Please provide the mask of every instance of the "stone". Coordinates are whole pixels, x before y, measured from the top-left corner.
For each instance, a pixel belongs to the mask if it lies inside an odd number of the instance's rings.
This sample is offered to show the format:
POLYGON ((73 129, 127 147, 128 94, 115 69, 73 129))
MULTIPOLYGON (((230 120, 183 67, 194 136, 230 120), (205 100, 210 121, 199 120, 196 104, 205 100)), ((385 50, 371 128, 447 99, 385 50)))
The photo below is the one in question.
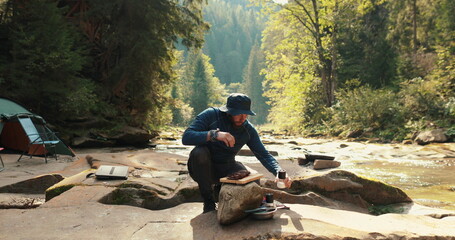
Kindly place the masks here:
POLYGON ((139 145, 143 145, 148 144, 150 140, 159 135, 157 134, 159 133, 149 133, 148 131, 134 127, 126 126, 121 129, 119 134, 115 136, 111 137, 120 145, 132 145, 134 146, 139 145))
POLYGON ((82 183, 88 179, 87 176, 91 174, 94 174, 96 170, 94 169, 89 169, 81 172, 72 176, 66 178, 48 187, 45 191, 45 197, 46 201, 48 201, 55 197, 56 197, 77 185, 82 185, 82 183))
POLYGON ((311 162, 310 161, 310 160, 304 157, 298 157, 297 160, 298 160, 298 164, 301 165, 305 165, 311 162))
POLYGON ((378 138, 371 138, 365 142, 370 143, 381 143, 384 141, 382 139, 378 138))
POLYGON ((100 186, 102 185, 94 186, 80 186, 76 185, 65 191, 58 196, 46 201, 40 208, 55 208, 77 206, 84 205, 88 203, 97 203, 102 202, 102 199, 111 194, 116 188, 107 186, 100 186))
POLYGON ((160 239, 179 239, 183 240, 200 239, 291 239, 348 240, 395 239, 408 240, 412 239, 439 240, 453 240, 455 235, 455 217, 446 217, 442 219, 406 214, 387 214, 379 216, 375 216, 303 204, 287 204, 291 210, 278 210, 272 221, 259 221, 252 219, 246 219, 241 222, 227 226, 216 224, 216 216, 215 212, 200 215, 202 203, 184 203, 173 208, 157 211, 148 211, 138 207, 105 205, 94 202, 84 204, 55 207, 40 207, 32 210, 14 209, 2 209, 0 221, 2 228, 1 235, 3 239, 106 239, 113 238, 121 240, 160 239))
POLYGON ((341 164, 341 162, 332 160, 316 160, 315 159, 313 168, 316 170, 331 168, 335 168, 340 166, 341 164))
POLYGON ((287 143, 295 145, 300 145, 295 141, 290 141, 287 143))
POLYGON ((445 134, 445 130, 443 129, 435 129, 433 130, 420 132, 417 136, 415 140, 419 145, 425 145, 433 142, 437 142, 441 143, 446 142, 448 141, 448 137, 445 134))
POLYGON ((262 189, 258 184, 254 182, 250 182, 249 184, 243 185, 223 184, 219 195, 219 199, 217 215, 218 222, 223 225, 231 224, 239 221, 243 219, 248 215, 245 210, 257 208, 261 205, 263 198, 263 193, 262 189))
POLYGON ((74 147, 81 148, 87 148, 106 147, 111 147, 115 145, 115 141, 107 140, 94 139, 89 137, 77 137, 72 140, 72 144, 70 144, 74 147))
POLYGON ((360 137, 363 133, 364 131, 360 129, 355 129, 357 130, 350 131, 347 135, 346 137, 349 138, 355 138, 360 137))
POLYGON ((402 144, 407 144, 408 145, 413 143, 413 141, 409 139, 406 139, 402 141, 402 144))
POLYGON ((300 194, 308 191, 312 191, 333 199, 341 201, 347 201, 360 207, 365 205, 365 200, 368 204, 379 205, 385 205, 398 203, 411 202, 412 200, 400 189, 376 180, 364 178, 347 171, 341 170, 332 170, 330 172, 301 179, 295 179, 292 184, 291 189, 294 194, 300 194), (347 197, 346 193, 352 195, 351 197, 347 197), (338 194, 341 192, 345 192, 342 194, 338 194))
POLYGON ((307 193, 297 195, 288 193, 284 191, 267 188, 263 188, 264 194, 268 193, 272 193, 274 197, 274 200, 281 202, 281 203, 302 204, 318 206, 326 207, 330 208, 363 213, 369 213, 368 210, 369 204, 365 201, 357 196, 346 193, 345 197, 346 199, 335 200, 313 192, 305 192, 307 193))

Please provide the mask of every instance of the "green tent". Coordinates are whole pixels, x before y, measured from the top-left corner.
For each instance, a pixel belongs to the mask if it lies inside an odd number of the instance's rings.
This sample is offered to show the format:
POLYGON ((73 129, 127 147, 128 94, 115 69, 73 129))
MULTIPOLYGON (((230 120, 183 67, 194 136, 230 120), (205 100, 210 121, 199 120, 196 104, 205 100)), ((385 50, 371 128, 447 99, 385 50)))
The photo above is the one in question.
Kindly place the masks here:
POLYGON ((31 154, 37 155, 52 154, 68 155, 74 157, 75 153, 64 143, 56 136, 54 132, 47 127, 45 120, 41 117, 29 111, 25 108, 12 100, 0 97, 0 146, 9 149, 17 150, 31 154), (55 145, 51 146, 46 144, 30 147, 31 139, 41 138, 46 140, 49 136, 53 136, 53 138, 59 142, 55 145), (22 125, 19 119, 30 119, 32 123, 28 128, 22 125), (30 131, 30 127, 40 135, 31 137, 30 131))

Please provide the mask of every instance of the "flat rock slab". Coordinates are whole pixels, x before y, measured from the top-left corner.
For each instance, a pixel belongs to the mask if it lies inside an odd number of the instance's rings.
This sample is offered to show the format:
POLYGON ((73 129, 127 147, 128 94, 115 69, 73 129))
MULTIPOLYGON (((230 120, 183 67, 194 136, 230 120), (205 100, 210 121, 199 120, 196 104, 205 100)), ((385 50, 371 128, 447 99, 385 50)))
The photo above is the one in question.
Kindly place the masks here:
POLYGON ((89 202, 81 205, 72 205, 49 208, 41 207, 34 209, 26 210, 14 209, 0 210, 0 239, 165 239, 237 239, 248 238, 263 239, 267 237, 298 239, 402 239, 451 239, 455 236, 455 217, 448 217, 441 219, 436 219, 424 216, 393 214, 375 216, 308 205, 288 204, 292 210, 278 210, 272 220, 255 220, 250 217, 239 222, 228 226, 222 226, 217 223, 216 212, 201 214, 202 208, 202 203, 185 203, 169 209, 152 211, 136 207, 126 206, 106 205, 94 202, 89 202))
POLYGON ((19 156, 18 154, 4 154, 2 151, 1 156, 5 165, 5 169, 0 174, 0 187, 11 185, 19 182, 28 180, 40 175, 55 173, 59 174, 65 177, 73 175, 89 167, 84 158, 82 162, 76 158, 72 158, 65 156, 59 156, 57 161, 52 158, 48 160, 48 163, 45 163, 43 158, 34 156, 33 158, 23 158, 20 162, 16 162, 19 156))
POLYGON ((95 203, 99 202, 106 196, 116 189, 115 187, 101 186, 75 186, 60 195, 51 199, 43 204, 40 208, 57 208, 75 206, 83 205, 89 203, 95 203))
POLYGON ((333 160, 316 160, 315 159, 313 168, 316 170, 331 168, 335 168, 340 166, 341 164, 341 162, 333 160))
POLYGON ((124 165, 137 168, 138 169, 145 169, 163 171, 172 171, 177 172, 186 170, 186 166, 178 164, 187 159, 187 157, 182 156, 174 154, 168 153, 155 152, 154 150, 145 149, 143 150, 134 150, 121 152, 111 153, 100 153, 80 154, 77 156, 84 158, 90 155, 93 159, 91 166, 95 168, 100 165, 124 165))
POLYGON ((63 176, 59 174, 46 174, 38 176, 25 180, 6 186, 0 187, 0 193, 22 193, 37 194, 41 194, 45 192, 47 188, 63 180, 63 176))

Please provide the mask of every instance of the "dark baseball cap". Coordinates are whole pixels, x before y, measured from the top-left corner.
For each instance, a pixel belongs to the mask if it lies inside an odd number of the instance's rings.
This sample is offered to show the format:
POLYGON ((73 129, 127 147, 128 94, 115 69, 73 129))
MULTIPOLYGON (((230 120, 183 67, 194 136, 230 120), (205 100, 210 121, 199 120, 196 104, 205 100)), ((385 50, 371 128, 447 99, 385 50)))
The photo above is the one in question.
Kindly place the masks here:
POLYGON ((232 115, 246 114, 255 116, 257 114, 250 110, 251 104, 251 100, 247 95, 240 93, 231 93, 227 99, 227 103, 226 105, 219 108, 222 112, 226 112, 232 115))

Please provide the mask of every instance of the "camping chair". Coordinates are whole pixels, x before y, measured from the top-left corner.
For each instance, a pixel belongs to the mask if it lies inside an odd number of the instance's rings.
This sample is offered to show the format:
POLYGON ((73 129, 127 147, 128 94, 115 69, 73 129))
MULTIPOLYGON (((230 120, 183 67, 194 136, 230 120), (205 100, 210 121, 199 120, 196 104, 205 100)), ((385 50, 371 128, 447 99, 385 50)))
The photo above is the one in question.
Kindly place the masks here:
MULTIPOLYGON (((4 163, 0 154, 0 159, 2 166, 1 168, 0 166, 0 172, 4 170, 5 168, 4 163)), ((0 147, 0 151, 4 150, 2 149, 5 149, 0 147)))
MULTIPOLYGON (((39 132, 29 117, 19 117, 18 119, 24 130, 26 134, 29 139, 28 149, 23 152, 17 161, 20 161, 25 152, 29 152, 33 145, 40 145, 44 148, 44 156, 46 164, 47 162, 47 156, 52 148, 52 153, 57 161, 57 155, 55 149, 57 144, 60 142, 53 132, 45 132, 45 128, 41 128, 43 131, 39 132)), ((33 151, 30 155, 30 159, 35 154, 38 148, 39 147, 35 146, 33 151)))

